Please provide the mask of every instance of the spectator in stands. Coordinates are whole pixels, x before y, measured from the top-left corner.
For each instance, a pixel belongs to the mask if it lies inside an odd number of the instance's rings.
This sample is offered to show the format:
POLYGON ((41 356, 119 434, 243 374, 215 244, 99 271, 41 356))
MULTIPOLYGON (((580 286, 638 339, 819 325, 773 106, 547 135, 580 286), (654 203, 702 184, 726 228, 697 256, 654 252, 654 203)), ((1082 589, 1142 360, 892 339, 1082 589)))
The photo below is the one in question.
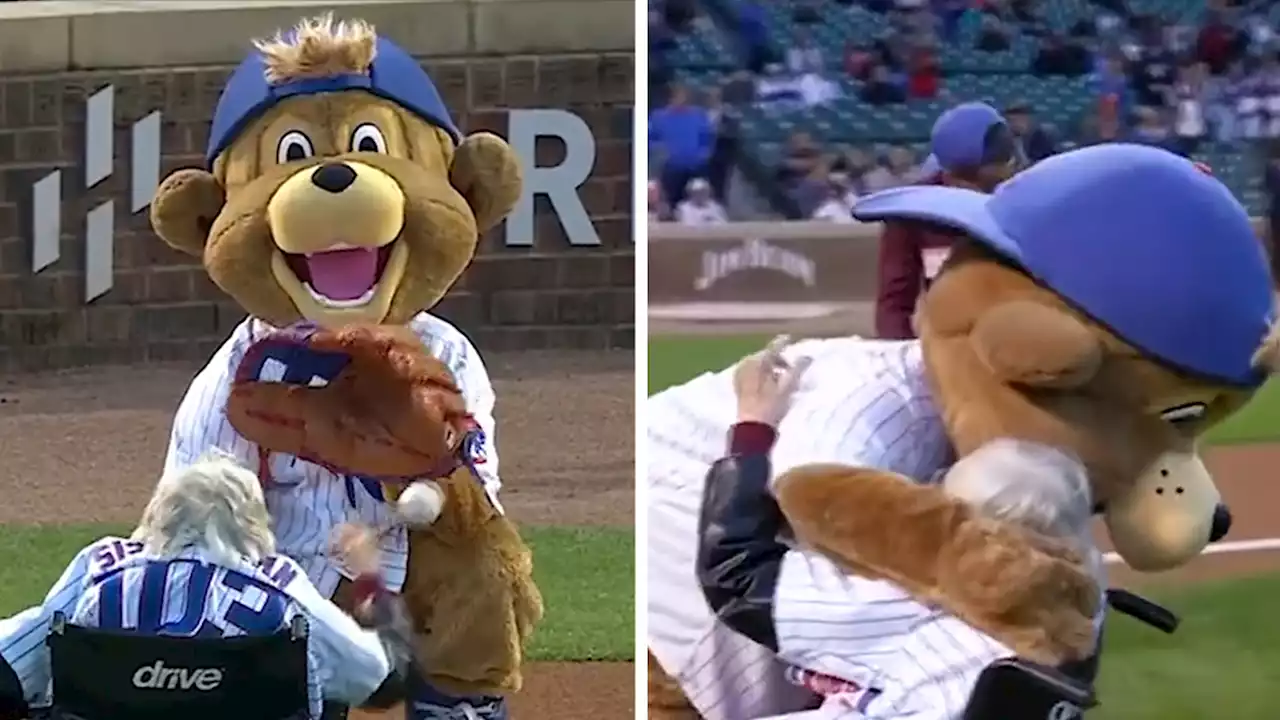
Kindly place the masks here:
POLYGON ((786 68, 792 75, 799 76, 807 74, 822 74, 824 70, 824 59, 821 51, 814 42, 811 33, 802 28, 795 35, 792 45, 787 49, 786 58, 786 68))
POLYGON ((1194 63, 1180 68, 1177 81, 1171 93, 1170 101, 1174 114, 1173 126, 1176 148, 1181 154, 1189 156, 1195 153, 1208 133, 1208 124, 1205 99, 1206 95, 1205 81, 1208 67, 1203 63, 1194 63))
POLYGON ((889 149, 879 163, 864 175, 864 180, 868 193, 912 184, 918 181, 920 177, 920 170, 916 167, 915 156, 909 148, 901 146, 897 146, 889 149))
MULTIPOLYGON (((946 112, 935 123, 931 138, 932 154, 925 164, 930 173, 920 183, 962 187, 988 193, 1021 166, 1017 145, 1009 126, 995 109, 982 103, 965 103, 946 112)), ((881 230, 878 289, 875 313, 877 337, 889 339, 907 339, 915 337, 913 318, 920 294, 937 273, 949 254, 955 235, 923 223, 887 222, 881 230)))
POLYGON ((1274 278, 1280 278, 1280 142, 1272 141, 1269 145, 1269 155, 1265 171, 1264 181, 1267 194, 1267 206, 1271 265, 1274 278))
POLYGON ((799 132, 792 135, 789 140, 785 155, 777 172, 777 179, 784 190, 790 192, 804 179, 810 176, 814 171, 821 159, 821 151, 808 133, 799 132))
POLYGON ((670 209, 663 198, 661 182, 652 178, 648 183, 647 199, 648 203, 648 217, 650 223, 659 222, 663 222, 671 220, 671 214, 670 209))
POLYGON ((770 46, 770 37, 767 11, 756 0, 743 0, 737 3, 738 13, 736 31, 744 66, 753 74, 759 74, 767 64, 774 62, 770 46))
POLYGON ((1205 20, 1198 34, 1195 46, 1196 59, 1207 64, 1213 74, 1223 74, 1239 56, 1239 39, 1236 31, 1225 19, 1222 13, 1214 8, 1205 13, 1205 20))
POLYGON ((1176 58, 1163 46, 1163 28, 1156 19, 1151 19, 1144 27, 1143 42, 1138 53, 1138 57, 1130 64, 1130 86, 1133 91, 1133 102, 1139 106, 1157 107, 1165 105, 1176 78, 1176 58))
POLYGON ((940 87, 940 71, 938 61, 931 47, 926 45, 921 45, 913 53, 907 80, 907 93, 911 98, 928 99, 934 98, 938 95, 940 87))
POLYGON ((675 220, 682 225, 698 227, 727 224, 728 219, 723 205, 714 198, 709 181, 702 178, 692 178, 685 189, 685 198, 676 205, 675 220))
POLYGON ((793 10, 792 17, 795 23, 799 25, 815 25, 822 22, 822 13, 818 6, 817 0, 802 0, 795 5, 793 10))
POLYGON ((1092 116, 1086 116, 1082 123, 1080 135, 1083 145, 1091 145, 1109 142, 1116 142, 1124 140, 1124 128, 1113 103, 1102 102, 1099 107, 1097 113, 1092 116))
POLYGON ((648 42, 649 46, 648 80, 651 106, 657 107, 666 104, 673 75, 669 59, 670 55, 676 48, 675 34, 664 23, 660 9, 652 8, 649 14, 648 42))
POLYGON ((1136 109, 1134 114, 1136 121, 1134 128, 1126 139, 1132 142, 1160 147, 1172 151, 1176 151, 1176 145, 1170 128, 1164 113, 1158 108, 1142 106, 1136 109))
POLYGON ((1021 155, 1031 164, 1055 154, 1057 143, 1051 134, 1035 120, 1031 106, 1027 102, 1013 103, 1005 109, 1005 116, 1015 140, 1018 144, 1021 155))
POLYGON ((1207 72, 1207 64, 1202 64, 1206 68, 1204 98, 1206 120, 1215 139, 1221 143, 1231 143, 1236 139, 1237 125, 1236 109, 1239 98, 1239 90, 1238 75, 1232 74, 1240 72, 1237 67, 1232 73, 1215 76, 1207 72))
POLYGON ((712 187, 713 193, 717 200, 724 202, 727 195, 727 187, 731 172, 738 159, 740 130, 739 116, 736 110, 728 109, 723 105, 719 90, 712 90, 707 93, 706 103, 713 130, 714 138, 712 150, 708 163, 708 173, 707 178, 712 187))
POLYGON ((848 189, 848 177, 842 173, 831 173, 821 190, 821 196, 816 208, 812 212, 810 219, 843 224, 853 223, 852 211, 853 203, 857 198, 848 189))
POLYGON ((856 80, 865 81, 869 78, 876 61, 875 56, 871 50, 851 42, 846 47, 844 53, 844 68, 847 75, 856 80))
POLYGON ((1123 56, 1117 53, 1112 53, 1103 60, 1099 69, 1092 77, 1092 83, 1096 94, 1099 99, 1099 112, 1112 111, 1117 115, 1117 119, 1125 114, 1130 104, 1128 84, 1128 78, 1125 71, 1126 62, 1123 56))
POLYGON ((882 65, 877 65, 872 70, 870 77, 861 90, 860 97, 864 102, 874 105, 881 105, 896 104, 905 102, 906 96, 902 87, 892 79, 887 68, 882 65))
POLYGON ((1079 43, 1055 33, 1049 33, 1041 41, 1039 48, 1031 66, 1032 73, 1041 77, 1057 76, 1070 77, 1078 77, 1089 73, 1091 61, 1087 50, 1079 43))
POLYGON ((658 157, 661 164, 661 180, 666 197, 671 202, 678 203, 683 197, 684 189, 691 178, 705 176, 713 147, 715 135, 710 116, 704 108, 691 104, 688 90, 680 85, 672 88, 670 101, 668 105, 652 112, 649 118, 649 146, 651 155, 658 157))
POLYGON ((1272 53, 1259 62, 1252 59, 1246 60, 1246 74, 1237 86, 1237 127, 1240 136, 1246 139, 1255 140, 1274 136, 1272 132, 1273 119, 1280 118, 1280 75, 1277 71, 1276 57, 1272 53))
POLYGON ((726 81, 721 91, 721 97, 724 103, 733 106, 743 106, 748 105, 755 101, 756 85, 754 79, 747 70, 739 70, 730 75, 726 81))
POLYGON ((865 175, 871 170, 873 165, 870 157, 865 151, 855 148, 841 148, 833 159, 831 167, 833 173, 840 174, 847 178, 848 190, 855 197, 867 193, 867 187, 865 181, 865 175))
POLYGON ((939 19, 942 37, 948 42, 954 42, 959 32, 962 20, 969 11, 971 4, 968 0, 933 0, 933 8, 939 19))
POLYGON ((990 14, 982 14, 981 26, 975 46, 976 49, 985 52, 1001 52, 1008 51, 1012 45, 1010 31, 1003 21, 994 15, 990 14))
POLYGON ((698 14, 693 0, 662 0, 661 7, 664 23, 678 34, 690 32, 693 20, 698 14))

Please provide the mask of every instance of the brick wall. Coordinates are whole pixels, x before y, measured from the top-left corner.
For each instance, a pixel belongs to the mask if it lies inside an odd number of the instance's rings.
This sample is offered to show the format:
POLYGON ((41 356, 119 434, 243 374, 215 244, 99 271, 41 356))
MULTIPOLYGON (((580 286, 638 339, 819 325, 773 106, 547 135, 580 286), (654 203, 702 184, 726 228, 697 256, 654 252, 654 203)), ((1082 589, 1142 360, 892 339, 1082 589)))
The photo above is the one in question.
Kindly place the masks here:
MULTIPOLYGON (((169 248, 150 232, 146 211, 130 216, 128 190, 129 125, 155 109, 163 110, 163 173, 201 163, 209 118, 229 67, 62 73, 0 78, 0 371, 205 358, 244 314, 208 280, 197 262, 169 248), (85 98, 106 84, 115 85, 116 167, 113 176, 90 190, 83 190, 82 151, 85 98), (84 212, 114 194, 117 199, 114 289, 86 306, 83 301, 84 212), (30 185, 59 167, 63 170, 63 235, 59 262, 31 276, 30 185)), ((579 191, 603 241, 600 248, 569 247, 554 214, 539 199, 535 248, 504 248, 500 228, 485 238, 475 263, 437 310, 469 333, 483 351, 553 348, 604 348, 633 346, 634 248, 631 237, 631 151, 633 55, 602 55, 433 60, 426 63, 461 128, 505 132, 505 108, 565 108, 586 119, 599 143, 594 174, 579 191)), ((539 147, 540 163, 555 162, 560 147, 539 147)))

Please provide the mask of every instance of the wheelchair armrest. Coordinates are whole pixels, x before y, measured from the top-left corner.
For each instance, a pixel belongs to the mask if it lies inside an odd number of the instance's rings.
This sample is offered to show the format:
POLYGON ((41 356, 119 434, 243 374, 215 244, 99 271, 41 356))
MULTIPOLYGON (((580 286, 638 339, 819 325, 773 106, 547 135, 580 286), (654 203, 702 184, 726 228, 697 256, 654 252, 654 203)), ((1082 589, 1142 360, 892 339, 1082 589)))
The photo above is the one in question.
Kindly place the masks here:
POLYGON ((1008 658, 995 661, 984 669, 974 687, 963 720, 1007 720, 1011 718, 1042 720, 1080 720, 1086 710, 1098 705, 1092 688, 1068 677, 1056 669, 1014 658, 1008 658))
POLYGON ((1176 614, 1160 605, 1133 592, 1117 588, 1107 589, 1106 595, 1107 603, 1113 610, 1129 616, 1168 634, 1173 634, 1178 628, 1180 621, 1176 614))

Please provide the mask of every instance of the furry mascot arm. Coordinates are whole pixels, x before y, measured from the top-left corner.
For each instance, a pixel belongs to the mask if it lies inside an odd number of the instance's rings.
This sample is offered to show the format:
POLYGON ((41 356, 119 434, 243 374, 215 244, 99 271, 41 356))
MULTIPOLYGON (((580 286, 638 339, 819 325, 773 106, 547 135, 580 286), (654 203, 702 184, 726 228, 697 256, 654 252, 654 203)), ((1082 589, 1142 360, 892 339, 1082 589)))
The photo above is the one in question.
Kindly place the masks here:
POLYGON ((921 486, 893 473, 873 469, 834 465, 811 465, 793 469, 775 480, 774 492, 798 542, 816 548, 847 571, 861 576, 887 579, 905 588, 922 602, 933 603, 1007 644, 1022 658, 1050 665, 1086 657, 1093 649, 1091 618, 1098 601, 1092 579, 1079 568, 1080 560, 1069 549, 1009 525, 977 517, 966 504, 947 495, 940 486, 921 486))

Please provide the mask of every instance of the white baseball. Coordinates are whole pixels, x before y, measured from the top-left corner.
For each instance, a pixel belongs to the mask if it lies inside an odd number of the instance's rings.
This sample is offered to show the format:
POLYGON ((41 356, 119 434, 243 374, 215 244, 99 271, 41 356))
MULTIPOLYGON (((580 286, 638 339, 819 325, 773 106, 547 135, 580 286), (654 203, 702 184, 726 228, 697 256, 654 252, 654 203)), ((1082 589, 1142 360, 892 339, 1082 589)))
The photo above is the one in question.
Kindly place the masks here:
POLYGON ((408 524, 412 526, 429 526, 437 520, 442 512, 445 501, 445 497, 439 485, 432 481, 414 481, 401 494, 397 502, 397 511, 401 518, 408 524))

